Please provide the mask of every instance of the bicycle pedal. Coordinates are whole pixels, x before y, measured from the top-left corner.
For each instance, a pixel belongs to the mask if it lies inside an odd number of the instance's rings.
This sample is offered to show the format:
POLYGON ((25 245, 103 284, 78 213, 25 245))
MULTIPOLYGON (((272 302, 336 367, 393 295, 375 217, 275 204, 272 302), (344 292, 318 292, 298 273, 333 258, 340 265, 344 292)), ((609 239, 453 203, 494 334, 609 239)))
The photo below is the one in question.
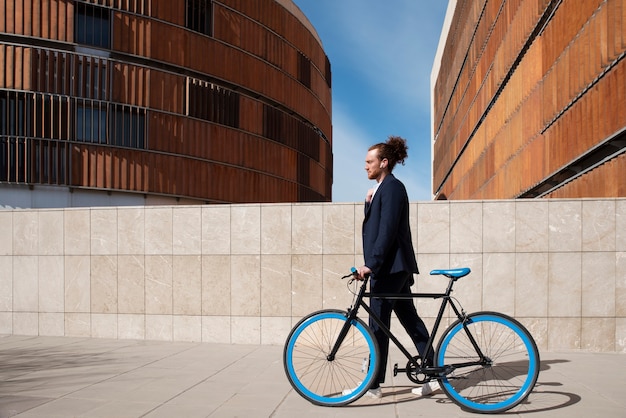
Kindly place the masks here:
POLYGON ((395 378, 400 370, 398 368, 398 364, 396 364, 398 363, 394 364, 393 371, 393 375, 395 378))

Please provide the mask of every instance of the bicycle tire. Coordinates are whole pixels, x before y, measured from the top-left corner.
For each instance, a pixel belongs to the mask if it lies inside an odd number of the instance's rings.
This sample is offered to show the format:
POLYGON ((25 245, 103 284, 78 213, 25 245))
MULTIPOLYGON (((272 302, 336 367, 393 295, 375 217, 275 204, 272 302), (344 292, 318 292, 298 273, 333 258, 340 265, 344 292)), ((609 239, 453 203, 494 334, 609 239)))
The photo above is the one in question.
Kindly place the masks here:
POLYGON ((323 310, 312 313, 300 320, 291 331, 285 343, 283 355, 284 368, 291 386, 303 397, 316 405, 327 406, 340 406, 348 404, 360 398, 369 388, 379 364, 379 353, 376 341, 369 327, 360 319, 353 320, 348 332, 333 361, 328 359, 328 355, 335 343, 339 333, 348 319, 346 311, 334 310, 323 310))
POLYGON ((469 315, 465 321, 458 320, 446 329, 438 343, 436 361, 438 365, 443 367, 456 363, 478 361, 478 356, 465 331, 464 324, 475 339, 481 350, 492 362, 489 366, 478 366, 460 367, 440 379, 440 386, 449 398, 462 408, 479 413, 498 413, 511 409, 525 400, 531 392, 537 380, 540 368, 540 360, 535 341, 525 327, 509 316, 494 312, 478 312, 469 315))

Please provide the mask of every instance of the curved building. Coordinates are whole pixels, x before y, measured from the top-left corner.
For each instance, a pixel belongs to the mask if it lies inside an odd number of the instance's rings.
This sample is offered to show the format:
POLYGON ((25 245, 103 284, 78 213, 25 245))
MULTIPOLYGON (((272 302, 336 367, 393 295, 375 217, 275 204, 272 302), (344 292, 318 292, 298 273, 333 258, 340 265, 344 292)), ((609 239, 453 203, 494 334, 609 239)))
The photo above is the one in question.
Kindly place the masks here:
POLYGON ((626 197, 626 47, 626 0, 451 0, 433 70, 432 90, 433 110, 433 195, 439 199, 626 197))
POLYGON ((154 203, 218 203, 330 201, 332 181, 331 82, 330 62, 312 25, 291 0, 7 0, 0 3, 0 206, 31 207, 114 205, 154 203))

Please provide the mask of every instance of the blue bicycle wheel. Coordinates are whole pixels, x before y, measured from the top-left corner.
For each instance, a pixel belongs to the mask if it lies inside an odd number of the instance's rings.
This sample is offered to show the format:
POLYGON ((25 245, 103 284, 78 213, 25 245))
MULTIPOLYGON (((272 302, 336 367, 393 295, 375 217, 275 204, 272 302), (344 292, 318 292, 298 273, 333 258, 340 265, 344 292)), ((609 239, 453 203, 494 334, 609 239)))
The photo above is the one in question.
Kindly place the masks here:
POLYGON ((325 406, 341 406, 354 401, 362 396, 369 388, 379 363, 378 346, 369 328, 359 319, 353 320, 334 358, 329 359, 329 354, 336 342, 340 332, 348 320, 346 312, 335 310, 323 310, 311 314, 300 321, 291 331, 284 346, 283 361, 286 374, 292 387, 304 398, 315 404, 325 406))
POLYGON ((436 360, 438 366, 447 367, 447 374, 440 381, 443 391, 459 406, 478 413, 498 413, 511 409, 525 400, 531 392, 537 380, 540 367, 539 354, 534 340, 529 332, 516 320, 503 314, 492 312, 479 312, 469 315, 465 321, 456 321, 444 333, 438 345, 436 360), (462 365, 481 360, 468 335, 471 334, 486 359, 482 365, 462 365))

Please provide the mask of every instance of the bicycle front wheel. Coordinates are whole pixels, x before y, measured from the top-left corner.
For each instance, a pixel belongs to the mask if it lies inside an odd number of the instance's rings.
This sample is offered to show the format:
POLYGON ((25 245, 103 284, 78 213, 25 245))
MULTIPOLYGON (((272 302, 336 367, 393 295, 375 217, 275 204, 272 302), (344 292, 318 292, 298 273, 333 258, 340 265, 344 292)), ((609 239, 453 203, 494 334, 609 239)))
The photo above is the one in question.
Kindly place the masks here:
POLYGON ((325 406, 341 406, 359 399, 369 388, 379 363, 378 346, 369 328, 358 318, 348 323, 347 313, 339 310, 323 310, 311 314, 304 318, 292 329, 285 343, 283 361, 286 374, 293 388, 306 399, 315 404, 325 406), (329 354, 334 346, 344 326, 348 326, 347 334, 341 343, 334 358, 329 358, 329 354))
POLYGON ((540 366, 539 354, 534 340, 529 332, 516 320, 503 314, 492 312, 480 312, 469 315, 465 321, 456 321, 444 333, 438 345, 436 360, 439 365, 448 369, 445 377, 440 380, 443 391, 458 405, 474 412, 483 413, 499 413, 510 409, 524 401, 533 389, 538 377, 540 366), (472 338, 485 357, 485 361, 479 364, 481 360, 473 343, 472 338))

